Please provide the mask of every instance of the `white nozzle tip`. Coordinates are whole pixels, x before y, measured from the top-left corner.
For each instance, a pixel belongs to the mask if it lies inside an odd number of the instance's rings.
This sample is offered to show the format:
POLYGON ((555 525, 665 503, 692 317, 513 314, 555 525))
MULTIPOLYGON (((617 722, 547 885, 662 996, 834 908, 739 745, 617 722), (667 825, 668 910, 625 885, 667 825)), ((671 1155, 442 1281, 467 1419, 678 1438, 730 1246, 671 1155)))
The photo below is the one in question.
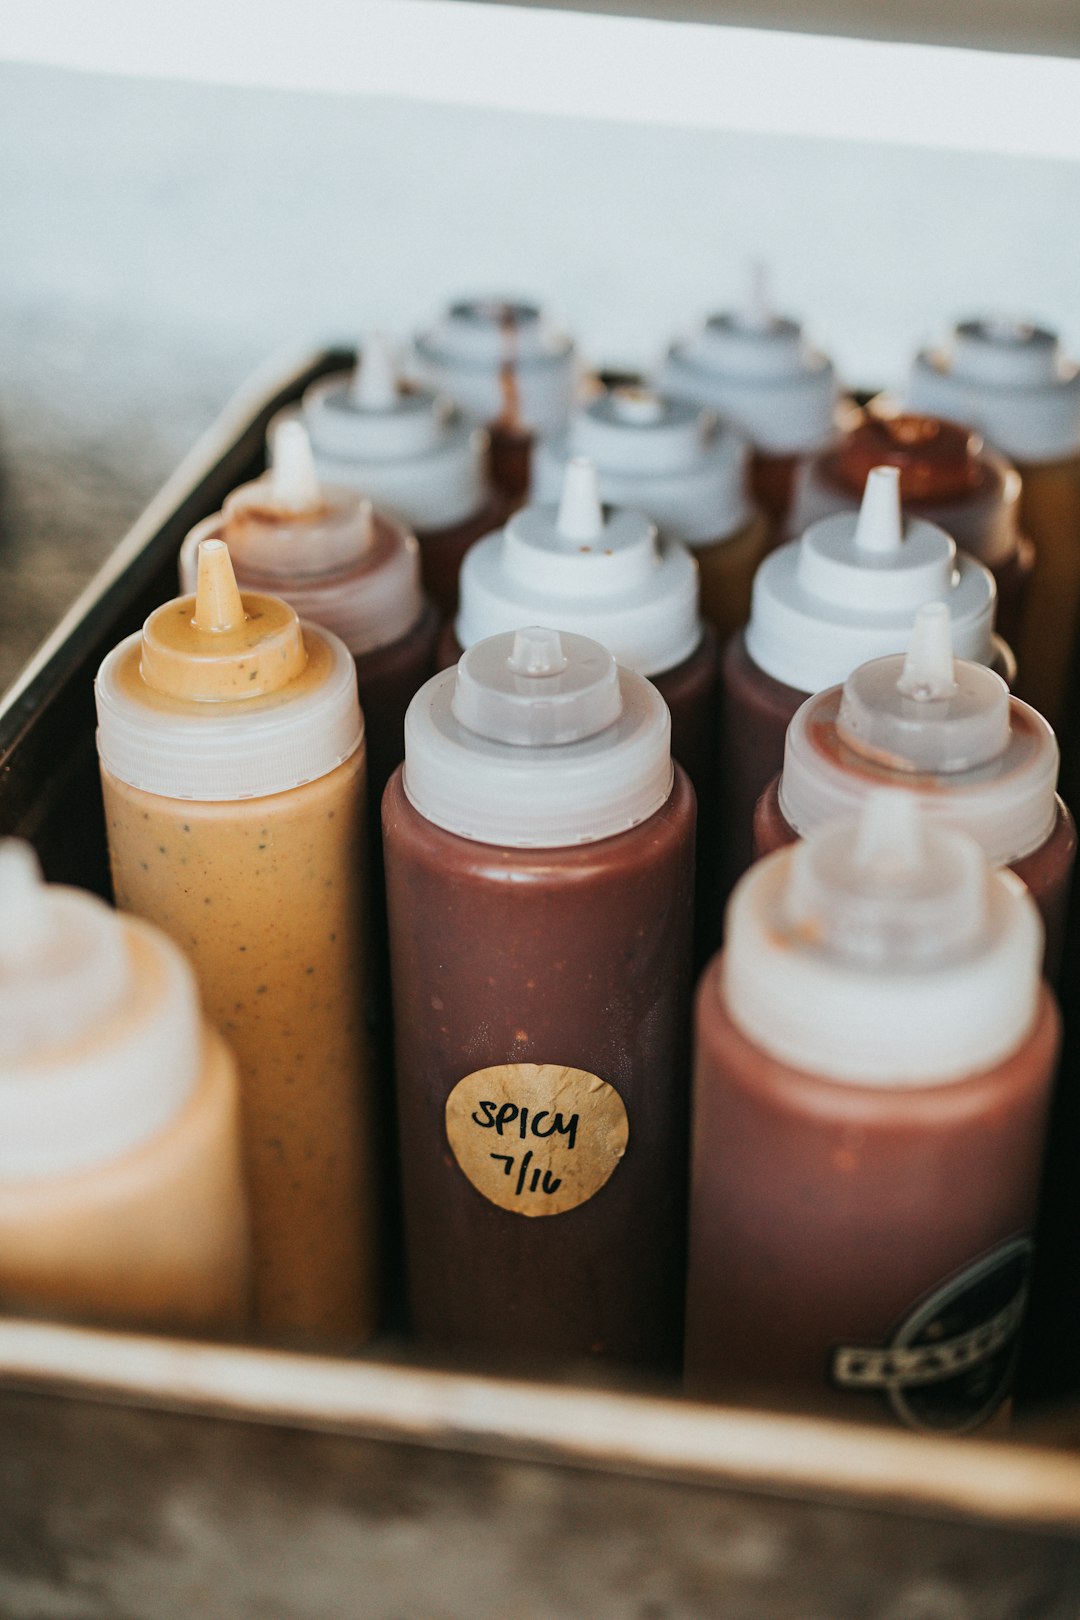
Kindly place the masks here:
POLYGON ((246 614, 237 584, 228 546, 221 539, 205 539, 198 545, 196 588, 193 621, 198 631, 211 633, 232 631, 244 622, 246 614))
POLYGON ((899 469, 883 466, 872 469, 868 476, 855 530, 855 546, 864 552, 887 553, 896 551, 903 544, 903 525, 900 500, 899 469))
POLYGON ((508 666, 517 674, 535 677, 561 673, 567 666, 567 661, 562 645, 561 637, 558 631, 539 627, 529 627, 516 631, 508 666))
POLYGON ((586 457, 573 457, 568 464, 565 473, 556 526, 559 535, 568 540, 583 542, 596 541, 603 532, 604 520, 595 465, 586 457))
POLYGON ((957 691, 953 658, 950 614, 947 605, 941 602, 932 602, 923 605, 918 611, 903 668, 897 687, 904 695, 922 701, 948 698, 957 691))
POLYGON ((902 790, 893 791, 885 789, 870 794, 858 819, 856 839, 853 855, 853 865, 858 869, 869 869, 900 874, 910 873, 918 868, 922 852, 921 812, 915 796, 902 790))
POLYGON ((747 325, 758 331, 766 331, 773 325, 773 315, 770 296, 770 281, 767 263, 763 258, 755 258, 750 264, 748 298, 746 316, 747 325))
POLYGON ((354 374, 351 389, 351 402, 360 409, 374 412, 392 410, 399 399, 399 389, 396 358, 392 346, 381 331, 373 331, 366 336, 359 350, 358 364, 354 374))
POLYGON ((322 497, 309 435, 304 425, 299 420, 288 420, 279 424, 274 432, 270 447, 270 466, 268 482, 272 500, 284 510, 300 512, 319 505, 322 497))
POLYGON ((28 843, 16 838, 0 839, 0 966, 32 957, 38 944, 48 930, 48 916, 44 901, 44 879, 36 852, 28 843))

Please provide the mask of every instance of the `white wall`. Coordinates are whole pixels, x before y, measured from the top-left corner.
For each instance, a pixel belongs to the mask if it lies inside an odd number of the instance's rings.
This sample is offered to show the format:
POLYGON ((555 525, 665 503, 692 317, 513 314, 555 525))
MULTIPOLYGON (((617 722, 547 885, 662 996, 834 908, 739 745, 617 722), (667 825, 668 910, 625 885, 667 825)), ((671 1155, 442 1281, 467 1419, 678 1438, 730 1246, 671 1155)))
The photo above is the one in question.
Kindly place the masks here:
POLYGON ((403 101, 89 76, 48 68, 0 67, 0 308, 78 311, 231 353, 259 353, 302 334, 350 333, 372 321, 406 331, 453 291, 508 289, 542 295, 557 306, 595 358, 643 363, 705 310, 737 297, 749 257, 764 254, 772 264, 778 304, 802 315, 856 383, 896 378, 912 345, 951 312, 989 308, 1031 314, 1058 324, 1080 346, 1080 164, 1065 161, 563 118, 403 101))

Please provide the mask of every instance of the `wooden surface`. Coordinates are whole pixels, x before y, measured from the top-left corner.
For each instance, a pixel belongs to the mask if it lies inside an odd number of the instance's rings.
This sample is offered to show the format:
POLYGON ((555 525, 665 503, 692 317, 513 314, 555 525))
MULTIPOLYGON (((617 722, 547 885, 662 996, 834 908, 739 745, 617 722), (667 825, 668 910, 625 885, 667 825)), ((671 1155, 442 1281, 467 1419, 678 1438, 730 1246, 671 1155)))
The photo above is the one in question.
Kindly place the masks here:
POLYGON ((376 1620, 826 1620, 1074 1620, 1080 1603, 1080 1547, 1012 1530, 992 1537, 966 1526, 732 1495, 550 1466, 436 1452, 400 1445, 8 1394, 0 1397, 0 1612, 6 1620, 376 1620))

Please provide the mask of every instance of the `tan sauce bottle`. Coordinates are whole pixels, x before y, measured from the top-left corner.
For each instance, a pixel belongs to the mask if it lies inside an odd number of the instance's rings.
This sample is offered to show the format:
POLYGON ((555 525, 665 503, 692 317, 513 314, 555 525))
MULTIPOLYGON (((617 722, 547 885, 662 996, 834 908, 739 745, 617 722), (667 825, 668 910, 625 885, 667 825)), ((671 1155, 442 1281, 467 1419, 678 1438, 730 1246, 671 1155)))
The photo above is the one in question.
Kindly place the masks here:
POLYGON ((354 372, 325 376, 305 390, 301 406, 280 413, 269 425, 268 440, 273 446, 277 425, 299 414, 310 435, 318 477, 328 486, 349 486, 401 520, 418 538, 424 587, 444 618, 452 617, 457 605, 457 581, 462 558, 470 543, 497 527, 505 515, 506 503, 494 490, 489 473, 489 435, 448 398, 420 385, 401 381, 392 351, 380 333, 366 336, 354 372))
POLYGON ((698 562, 701 612, 723 642, 749 618, 753 575, 765 551, 768 528, 763 514, 749 496, 747 443, 710 411, 685 400, 675 400, 645 388, 624 386, 602 391, 576 410, 567 429, 540 442, 533 458, 532 501, 539 503, 558 503, 570 461, 584 456, 596 467, 601 501, 610 506, 644 512, 656 525, 661 537, 686 544, 698 562))
POLYGON ((345 1346, 363 1341, 374 1328, 375 1242, 369 1121, 369 1065, 361 1012, 366 972, 362 925, 364 746, 353 661, 338 638, 300 623, 291 607, 272 597, 238 592, 224 542, 206 540, 200 549, 197 594, 164 605, 103 661, 96 683, 99 749, 114 886, 119 907, 158 923, 189 954, 208 1014, 234 1047, 240 1069, 245 1162, 252 1201, 256 1324, 266 1334, 314 1344, 345 1346))
POLYGON ((1056 332, 1022 321, 971 318, 954 326, 945 345, 920 351, 907 382, 906 402, 912 409, 930 411, 975 427, 1016 465, 1022 480, 1020 520, 1036 547, 1036 565, 1016 646, 1024 697, 1059 731, 1062 726, 1080 622, 1080 367, 1063 354, 1056 332))
POLYGON ((924 820, 911 794, 881 790, 855 820, 834 821, 752 868, 732 896, 724 951, 706 971, 698 993, 686 1370, 690 1387, 725 1398, 750 1398, 932 1430, 962 1431, 989 1420, 1009 1396, 1024 1311, 1048 1105, 1059 1037, 1057 1006, 1040 978, 1041 926, 1029 893, 1012 873, 992 870, 972 838, 924 820))
POLYGON ((98 899, 74 889, 45 885, 30 846, 9 839, 0 844, 0 1306, 7 1311, 59 1315, 97 1324, 214 1333, 240 1331, 248 1308, 248 1230, 242 1177, 237 1080, 231 1055, 201 1017, 193 974, 179 951, 160 931, 134 919, 118 917, 98 899))

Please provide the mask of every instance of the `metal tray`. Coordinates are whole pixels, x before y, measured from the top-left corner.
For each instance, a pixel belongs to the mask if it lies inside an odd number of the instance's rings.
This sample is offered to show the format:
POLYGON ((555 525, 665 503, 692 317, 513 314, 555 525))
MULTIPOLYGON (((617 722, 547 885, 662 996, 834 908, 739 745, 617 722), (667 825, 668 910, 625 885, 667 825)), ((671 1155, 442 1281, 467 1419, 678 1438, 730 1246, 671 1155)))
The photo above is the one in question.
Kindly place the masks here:
MULTIPOLYGON (((1080 1611, 1080 1417, 1063 1411, 1010 1439, 946 1440, 768 1412, 696 1405, 672 1392, 618 1382, 544 1381, 419 1364, 409 1346, 385 1341, 356 1362, 0 1318, 0 1620, 360 1620, 814 1620, 1075 1620, 1080 1611)), ((316 376, 349 363, 348 353, 331 351, 260 374, 180 467, 0 705, 0 829, 32 838, 50 877, 108 892, 93 730, 92 676, 104 652, 174 591, 176 553, 188 528, 261 467, 267 420, 316 376)))

